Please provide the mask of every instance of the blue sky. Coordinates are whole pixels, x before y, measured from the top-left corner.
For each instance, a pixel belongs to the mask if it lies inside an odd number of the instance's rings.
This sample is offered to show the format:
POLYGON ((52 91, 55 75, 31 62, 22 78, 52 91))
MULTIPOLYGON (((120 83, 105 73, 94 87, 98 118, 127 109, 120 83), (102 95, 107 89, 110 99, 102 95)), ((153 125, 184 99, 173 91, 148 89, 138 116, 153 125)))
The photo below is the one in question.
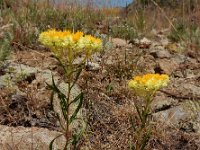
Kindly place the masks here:
POLYGON ((128 4, 130 3, 134 0, 54 0, 52 1, 58 2, 73 1, 71 2, 79 1, 83 3, 85 3, 89 1, 91 1, 96 5, 101 7, 102 6, 116 7, 119 6, 125 7, 127 3, 128 4))
POLYGON ((110 6, 114 7, 119 6, 125 7, 127 3, 128 5, 130 3, 134 0, 93 0, 95 4, 102 6, 106 6, 104 5, 109 6, 110 6))

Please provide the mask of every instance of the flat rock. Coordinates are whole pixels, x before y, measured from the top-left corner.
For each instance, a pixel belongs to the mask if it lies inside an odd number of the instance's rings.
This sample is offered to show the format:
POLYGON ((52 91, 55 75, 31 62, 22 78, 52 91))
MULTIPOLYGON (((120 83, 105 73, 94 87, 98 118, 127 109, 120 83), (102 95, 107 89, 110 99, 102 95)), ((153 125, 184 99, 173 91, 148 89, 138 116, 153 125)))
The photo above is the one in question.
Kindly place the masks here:
POLYGON ((172 126, 176 127, 180 129, 185 128, 185 124, 187 123, 192 124, 191 127, 193 129, 189 129, 192 131, 196 131, 194 132, 200 133, 200 122, 199 117, 200 119, 200 114, 197 110, 197 109, 193 102, 192 103, 187 101, 186 102, 180 103, 179 106, 174 107, 166 110, 157 112, 152 115, 154 121, 162 123, 167 126, 172 126))
POLYGON ((182 106, 178 106, 167 110, 158 112, 154 114, 153 115, 155 119, 155 120, 163 122, 165 122, 165 124, 172 125, 178 125, 180 121, 185 120, 187 120, 190 116, 190 112, 187 111, 189 110, 185 110, 182 106))
POLYGON ((169 39, 167 38, 162 38, 160 41, 161 45, 164 46, 168 45, 169 43, 169 39))
POLYGON ((153 57, 154 55, 154 58, 170 58, 173 56, 168 52, 170 51, 164 50, 155 50, 150 53, 153 57))
MULTIPOLYGON (((49 129, 38 128, 32 127, 34 128, 16 127, 11 127, 0 125, 0 149, 3 150, 13 149, 20 150, 29 150, 33 149, 42 150, 49 150, 49 145, 52 140, 57 136, 61 134, 60 132, 53 131, 47 130, 49 129)), ((62 149, 64 145, 65 139, 64 137, 60 137, 59 139, 55 140, 55 142, 53 146, 55 150, 60 149, 62 149)))
POLYGON ((163 94, 161 94, 157 96, 156 95, 152 103, 152 110, 155 112, 157 112, 165 110, 170 108, 174 105, 178 103, 178 101, 172 98, 168 97, 167 97, 163 94))
POLYGON ((90 71, 97 71, 101 68, 99 64, 97 63, 92 62, 88 62, 87 64, 86 62, 86 69, 90 71))
POLYGON ((140 40, 138 39, 135 39, 132 41, 129 42, 132 43, 132 44, 137 46, 138 47, 142 49, 149 49, 152 43, 152 41, 151 41, 145 37, 140 40))
POLYGON ((174 61, 180 64, 181 63, 185 63, 185 62, 187 59, 188 58, 184 55, 180 54, 176 54, 172 59, 174 61))
POLYGON ((170 75, 179 67, 179 63, 176 62, 176 61, 168 59, 158 59, 157 62, 158 65, 156 69, 160 70, 161 71, 157 73, 164 73, 170 75))
POLYGON ((127 44, 126 40, 118 38, 112 38, 111 41, 112 42, 114 46, 123 47, 127 46, 127 44))
POLYGON ((182 91, 188 92, 188 95, 191 95, 192 98, 192 96, 196 97, 200 97, 200 87, 190 83, 184 83, 186 84, 182 84, 182 91))
POLYGON ((8 67, 5 71, 7 72, 16 73, 16 74, 19 73, 17 74, 23 73, 27 75, 27 76, 31 76, 29 75, 37 73, 38 69, 37 68, 26 66, 28 65, 14 63, 10 63, 8 67))

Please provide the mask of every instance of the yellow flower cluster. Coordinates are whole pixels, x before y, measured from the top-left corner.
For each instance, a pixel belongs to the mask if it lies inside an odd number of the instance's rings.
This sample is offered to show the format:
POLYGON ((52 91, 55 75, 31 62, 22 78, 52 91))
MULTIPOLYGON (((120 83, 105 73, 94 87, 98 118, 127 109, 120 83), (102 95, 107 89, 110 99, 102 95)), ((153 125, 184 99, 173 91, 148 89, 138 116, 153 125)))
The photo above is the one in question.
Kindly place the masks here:
POLYGON ((131 90, 132 88, 136 94, 136 95, 141 96, 146 96, 150 94, 152 94, 156 91, 165 86, 167 86, 167 85, 169 81, 169 76, 165 74, 148 74, 141 76, 137 76, 133 79, 129 81, 128 86, 131 90))
POLYGON ((102 43, 101 39, 93 37, 94 36, 88 35, 84 35, 83 32, 79 32, 73 33, 67 30, 63 31, 58 31, 54 29, 50 29, 50 30, 43 32, 39 35, 39 41, 46 46, 50 47, 55 54, 56 52, 56 55, 70 54, 73 53, 72 55, 74 56, 79 53, 84 53, 87 57, 91 55, 93 53, 101 49, 102 47, 102 43))

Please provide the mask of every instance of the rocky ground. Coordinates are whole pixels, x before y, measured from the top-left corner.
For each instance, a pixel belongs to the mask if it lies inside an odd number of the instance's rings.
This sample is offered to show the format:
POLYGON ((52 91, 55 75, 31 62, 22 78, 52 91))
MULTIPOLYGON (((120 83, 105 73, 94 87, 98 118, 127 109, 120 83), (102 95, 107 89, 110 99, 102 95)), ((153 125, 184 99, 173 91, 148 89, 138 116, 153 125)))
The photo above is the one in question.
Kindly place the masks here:
MULTIPOLYGON (((141 40, 126 41, 121 39, 111 39, 110 44, 107 44, 106 48, 101 54, 97 55, 86 65, 86 69, 83 73, 76 87, 73 92, 74 95, 82 89, 85 93, 84 112, 83 116, 88 120, 88 129, 80 145, 89 149, 110 149, 114 150, 129 149, 130 139, 134 140, 134 133, 129 120, 129 115, 134 116, 136 113, 134 109, 134 101, 139 101, 127 87, 127 81, 135 75, 146 73, 167 73, 170 77, 170 82, 169 86, 159 91, 156 96, 152 106, 152 118, 155 125, 153 135, 147 149, 167 149, 196 150, 200 148, 200 101, 200 58, 200 52, 189 48, 184 51, 180 44, 170 43, 168 39, 160 33, 156 33, 156 38, 151 40, 144 38, 141 40)), ((13 149, 48 149, 49 142, 60 132, 59 123, 53 110, 49 98, 52 92, 46 87, 46 82, 51 84, 51 76, 54 75, 57 82, 61 82, 60 87, 66 90, 66 83, 62 83, 62 72, 52 54, 47 51, 26 50, 13 52, 12 57, 9 61, 5 62, 4 66, 0 69, 0 129, 0 146, 2 150, 13 149)), ((59 139, 55 145, 55 149, 62 145, 63 139, 59 139)), ((58 107, 54 104, 55 111, 59 112, 58 107)))

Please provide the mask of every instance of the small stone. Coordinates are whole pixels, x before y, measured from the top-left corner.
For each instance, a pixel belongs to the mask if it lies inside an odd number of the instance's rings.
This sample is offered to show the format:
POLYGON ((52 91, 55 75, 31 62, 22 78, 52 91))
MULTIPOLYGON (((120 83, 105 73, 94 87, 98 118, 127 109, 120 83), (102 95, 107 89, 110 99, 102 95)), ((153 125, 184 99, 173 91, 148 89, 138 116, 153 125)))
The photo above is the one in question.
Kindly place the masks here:
POLYGON ((184 55, 180 54, 176 54, 172 59, 174 61, 180 64, 180 63, 184 63, 187 59, 188 58, 184 55))
POLYGON ((188 91, 192 98, 192 96, 200 97, 200 87, 197 86, 189 83, 186 83, 182 85, 183 91, 186 91, 184 92, 188 91))
POLYGON ((164 46, 168 45, 169 44, 169 40, 166 38, 164 38, 160 40, 161 45, 164 46))
POLYGON ((183 78, 184 76, 182 72, 180 71, 175 71, 174 73, 174 77, 183 78))
POLYGON ((164 73, 170 75, 179 67, 179 64, 176 62, 172 60, 166 59, 160 59, 158 60, 157 61, 158 65, 155 69, 155 72, 158 73, 164 73))
POLYGON ((150 40, 144 37, 144 38, 140 40, 139 47, 139 48, 146 49, 150 48, 150 46, 152 43, 150 40))
POLYGON ((127 45, 127 41, 123 39, 117 38, 112 38, 111 41, 112 42, 114 46, 121 47, 125 47, 127 45))
POLYGON ((140 40, 140 43, 143 44, 151 45, 152 42, 148 39, 144 37, 144 38, 140 40))
POLYGON ((195 76, 194 72, 190 69, 185 69, 184 72, 184 76, 187 78, 194 78, 195 76))
POLYGON ((154 55, 154 58, 171 58, 171 54, 166 50, 156 50, 150 53, 153 57, 154 55))
POLYGON ((98 71, 100 69, 100 65, 96 63, 91 62, 87 62, 86 65, 86 69, 90 71, 98 71))

